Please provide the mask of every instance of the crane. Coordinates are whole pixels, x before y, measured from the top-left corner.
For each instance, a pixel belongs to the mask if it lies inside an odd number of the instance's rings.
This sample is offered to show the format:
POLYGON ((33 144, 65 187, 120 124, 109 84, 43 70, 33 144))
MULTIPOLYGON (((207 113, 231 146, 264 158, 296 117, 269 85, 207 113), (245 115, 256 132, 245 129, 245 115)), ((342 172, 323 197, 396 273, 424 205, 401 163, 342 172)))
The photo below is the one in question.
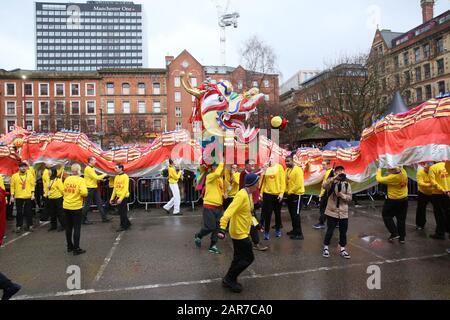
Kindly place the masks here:
POLYGON ((220 46, 222 65, 225 66, 226 64, 226 28, 232 26, 236 29, 238 26, 238 18, 240 17, 239 12, 227 13, 230 5, 230 0, 227 0, 225 8, 221 5, 222 0, 213 0, 216 6, 218 14, 218 22, 220 29, 220 46))

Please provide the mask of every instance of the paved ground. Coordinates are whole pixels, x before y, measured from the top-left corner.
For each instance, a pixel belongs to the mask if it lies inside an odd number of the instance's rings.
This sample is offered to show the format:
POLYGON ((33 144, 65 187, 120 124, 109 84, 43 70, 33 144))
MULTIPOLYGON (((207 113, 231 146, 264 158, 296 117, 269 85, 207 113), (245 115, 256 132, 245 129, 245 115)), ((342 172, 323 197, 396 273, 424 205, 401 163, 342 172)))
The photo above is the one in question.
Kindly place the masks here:
MULTIPOLYGON (((220 243, 221 255, 212 255, 207 252, 207 240, 200 251, 193 245, 193 236, 201 225, 201 211, 185 208, 183 217, 169 217, 160 210, 132 210, 133 229, 125 233, 117 233, 118 217, 114 217, 114 224, 99 224, 83 227, 81 245, 88 253, 77 258, 66 253, 64 233, 47 233, 48 225, 42 225, 35 233, 16 236, 9 228, 5 245, 0 249, 0 271, 24 286, 17 299, 166 299, 181 300, 212 299, 216 300, 243 299, 416 299, 450 299, 450 256, 444 252, 450 245, 450 241, 435 241, 427 237, 434 229, 433 215, 430 209, 428 216, 429 222, 424 232, 414 231, 415 203, 411 201, 407 227, 408 235, 406 245, 390 244, 385 240, 388 235, 380 216, 381 203, 377 202, 375 208, 366 201, 361 208, 352 208, 349 231, 351 261, 342 259, 333 247, 331 259, 324 259, 321 255, 321 245, 325 231, 315 231, 310 227, 317 221, 318 209, 304 211, 302 219, 306 241, 293 243, 287 236, 267 242, 271 249, 264 253, 257 252, 255 262, 240 280, 246 290, 237 296, 223 289, 220 284, 221 278, 226 272, 232 259, 232 247, 229 239, 220 243), (67 289, 67 268, 72 265, 80 266, 81 272, 81 291, 71 291, 67 289), (367 267, 377 264, 381 270, 381 290, 368 290, 367 285, 367 267)), ((288 213, 283 211, 284 232, 290 231, 288 213)), ((337 246, 337 233, 333 243, 337 246)))

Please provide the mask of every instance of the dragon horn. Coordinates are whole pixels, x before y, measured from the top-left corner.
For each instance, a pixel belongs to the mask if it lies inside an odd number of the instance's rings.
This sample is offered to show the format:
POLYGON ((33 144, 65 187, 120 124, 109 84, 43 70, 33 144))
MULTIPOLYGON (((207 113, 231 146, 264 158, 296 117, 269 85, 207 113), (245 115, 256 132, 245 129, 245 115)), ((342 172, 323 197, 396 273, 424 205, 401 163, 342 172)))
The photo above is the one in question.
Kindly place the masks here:
POLYGON ((199 99, 201 99, 205 92, 207 91, 202 91, 196 88, 193 88, 191 84, 189 79, 186 78, 189 77, 189 78, 193 75, 191 74, 188 75, 184 72, 181 73, 182 78, 181 81, 182 85, 187 92, 192 95, 199 99))

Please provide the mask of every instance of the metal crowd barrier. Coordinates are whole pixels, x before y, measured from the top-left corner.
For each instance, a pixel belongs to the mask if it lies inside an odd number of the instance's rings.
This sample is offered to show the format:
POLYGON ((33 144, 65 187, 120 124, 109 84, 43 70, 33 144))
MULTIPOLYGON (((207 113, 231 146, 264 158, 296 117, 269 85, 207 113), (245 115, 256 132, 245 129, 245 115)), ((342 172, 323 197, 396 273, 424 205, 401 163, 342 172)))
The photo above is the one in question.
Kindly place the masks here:
MULTIPOLYGON (((109 203, 110 199, 112 195, 113 190, 114 189, 109 187, 109 181, 107 180, 103 180, 103 181, 99 183, 99 190, 103 203, 105 204, 109 203)), ((130 178, 129 181, 129 189, 130 195, 128 201, 127 207, 129 212, 130 208, 130 207, 136 203, 136 181, 134 178, 130 178)), ((93 204, 92 203, 91 208, 96 206, 97 205, 93 204)))
MULTIPOLYGON (((152 177, 148 178, 141 178, 137 180, 137 195, 136 200, 138 204, 145 205, 145 210, 147 211, 149 205, 154 205, 158 207, 169 202, 172 196, 167 178, 159 177, 152 177)), ((199 192, 195 188, 193 178, 188 180, 180 181, 179 186, 180 190, 181 202, 183 204, 191 204, 193 209, 195 209, 195 204, 200 201, 199 192)))

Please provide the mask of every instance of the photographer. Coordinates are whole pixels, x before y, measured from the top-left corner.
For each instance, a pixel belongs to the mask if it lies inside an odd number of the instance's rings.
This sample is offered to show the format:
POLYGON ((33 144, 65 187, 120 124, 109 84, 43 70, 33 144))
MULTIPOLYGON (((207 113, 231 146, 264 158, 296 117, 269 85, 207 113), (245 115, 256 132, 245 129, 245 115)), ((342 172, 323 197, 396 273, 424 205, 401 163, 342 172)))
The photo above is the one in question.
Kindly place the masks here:
POLYGON ((329 246, 336 226, 339 224, 340 240, 340 256, 346 259, 350 259, 350 256, 346 249, 347 241, 348 219, 348 208, 349 204, 352 200, 352 192, 350 184, 346 176, 344 167, 340 166, 335 168, 334 172, 335 174, 333 178, 329 178, 323 185, 327 192, 326 195, 328 199, 325 215, 327 216, 327 230, 324 242, 323 256, 326 258, 330 258, 329 246))

